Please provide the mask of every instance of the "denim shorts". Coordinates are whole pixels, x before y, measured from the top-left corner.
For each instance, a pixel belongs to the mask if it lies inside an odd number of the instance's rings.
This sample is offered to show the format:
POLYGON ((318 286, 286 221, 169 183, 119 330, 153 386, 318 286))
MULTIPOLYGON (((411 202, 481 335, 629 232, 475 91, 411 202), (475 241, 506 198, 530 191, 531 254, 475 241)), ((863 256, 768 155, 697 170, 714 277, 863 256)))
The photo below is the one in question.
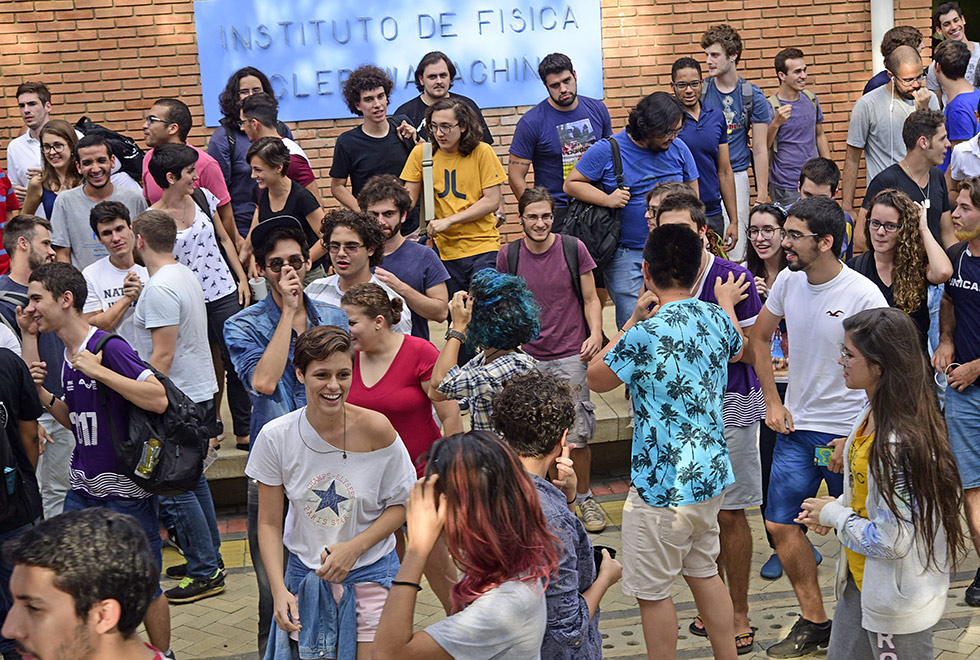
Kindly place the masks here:
POLYGON ((961 392, 952 387, 947 388, 945 394, 945 414, 948 430, 949 443, 958 467, 964 489, 980 488, 980 386, 971 385, 961 392))
POLYGON ((841 495, 843 487, 843 475, 830 471, 827 467, 814 465, 815 449, 841 436, 830 433, 798 430, 788 434, 778 434, 773 454, 766 508, 766 520, 776 523, 793 524, 800 511, 803 500, 816 496, 821 480, 825 481, 830 495, 836 497, 841 495))

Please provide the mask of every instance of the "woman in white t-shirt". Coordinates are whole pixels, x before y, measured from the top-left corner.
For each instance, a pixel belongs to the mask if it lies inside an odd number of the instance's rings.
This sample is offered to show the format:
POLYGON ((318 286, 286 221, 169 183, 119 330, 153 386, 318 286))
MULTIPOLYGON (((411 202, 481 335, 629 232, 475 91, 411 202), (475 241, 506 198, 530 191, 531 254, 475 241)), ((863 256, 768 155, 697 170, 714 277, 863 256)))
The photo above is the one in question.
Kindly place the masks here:
POLYGON ((492 432, 475 431, 437 440, 429 452, 425 478, 416 483, 409 498, 407 519, 408 540, 402 564, 385 605, 374 648, 373 660, 539 660, 547 616, 544 594, 548 578, 557 568, 557 539, 549 531, 534 486, 515 453, 492 432), (454 614, 413 634, 413 616, 420 580, 428 557, 441 534, 463 575, 452 591, 454 614))
POLYGON ((174 218, 178 229, 174 249, 174 259, 192 270, 202 287, 207 309, 208 335, 219 388, 215 401, 220 423, 221 398, 226 377, 236 445, 241 449, 248 449, 251 402, 236 373, 224 340, 223 331, 225 321, 249 304, 251 296, 248 280, 233 244, 221 221, 216 221, 217 200, 208 190, 196 188, 198 152, 186 145, 164 144, 155 148, 148 166, 150 174, 162 190, 161 199, 149 208, 166 212, 174 218))
POLYGON ((369 658, 378 620, 398 564, 393 533, 405 522, 405 502, 416 476, 409 454, 389 421, 380 413, 346 403, 353 372, 354 351, 348 333, 337 326, 319 326, 302 333, 295 343, 294 360, 298 379, 305 385, 307 406, 267 423, 256 437, 245 472, 257 481, 259 492, 258 535, 260 551, 273 593, 275 622, 269 642, 275 658, 289 658, 289 637, 296 641, 300 658, 351 658, 355 642, 357 658, 369 658), (284 526, 282 515, 284 498, 290 502, 284 526), (283 545, 288 552, 288 565, 283 572, 283 545))

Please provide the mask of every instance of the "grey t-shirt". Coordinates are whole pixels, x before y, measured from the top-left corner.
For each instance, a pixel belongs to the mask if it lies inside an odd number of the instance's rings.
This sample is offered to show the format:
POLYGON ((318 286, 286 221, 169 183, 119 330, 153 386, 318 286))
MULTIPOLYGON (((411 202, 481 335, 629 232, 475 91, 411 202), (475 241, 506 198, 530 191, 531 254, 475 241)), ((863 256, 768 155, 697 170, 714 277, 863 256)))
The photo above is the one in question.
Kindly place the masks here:
POLYGON ((543 586, 540 581, 524 582, 515 580, 506 582, 486 592, 463 610, 425 628, 425 632, 456 660, 541 660, 541 646, 547 623, 547 612, 543 586))
MULTIPOLYGON (((871 180, 886 168, 902 160, 906 155, 906 148, 901 135, 906 118, 916 109, 914 103, 892 93, 891 83, 871 91, 860 98, 855 105, 850 120, 846 145, 864 149, 867 173, 867 181, 871 180)), ((939 110, 939 100, 932 96, 929 103, 930 109, 939 110)))
MULTIPOLYGON (((71 248, 71 262, 77 269, 83 270, 109 253, 98 240, 89 223, 90 212, 97 203, 88 198, 84 192, 84 186, 75 188, 59 193, 53 207, 51 220, 52 226, 51 240, 54 246, 71 248)), ((129 209, 131 219, 147 209, 146 201, 138 191, 115 186, 108 200, 121 202, 129 209)))
POLYGON ((217 386, 208 339, 206 306, 201 286, 191 270, 180 264, 165 265, 148 279, 137 302, 134 318, 135 332, 135 348, 142 359, 148 362, 153 352, 151 329, 178 325, 175 351, 169 375, 172 382, 193 401, 199 403, 210 400, 217 391, 217 386))

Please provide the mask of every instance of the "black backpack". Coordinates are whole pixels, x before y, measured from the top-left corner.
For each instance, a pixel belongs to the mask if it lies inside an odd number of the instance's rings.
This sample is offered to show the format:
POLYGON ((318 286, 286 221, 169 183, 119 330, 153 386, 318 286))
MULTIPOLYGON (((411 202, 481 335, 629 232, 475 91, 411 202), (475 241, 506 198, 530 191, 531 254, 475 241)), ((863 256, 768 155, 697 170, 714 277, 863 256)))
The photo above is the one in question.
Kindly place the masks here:
MULTIPOLYGON (((563 255, 571 277, 573 289, 580 303, 585 304, 581 288, 581 281, 579 273, 578 244, 578 239, 562 234, 555 234, 562 244, 563 255)), ((505 249, 508 267, 508 273, 517 276, 519 260, 521 240, 516 240, 506 245, 505 249)))
MULTIPOLYGON (((583 242, 594 260, 598 269, 602 269, 612 261, 618 247, 621 229, 620 210, 591 204, 572 198, 563 224, 557 231, 577 238, 583 242)), ((624 188, 622 160, 618 143, 613 137, 607 137, 611 147, 611 155, 617 188, 624 188)), ((592 184, 601 189, 601 183, 595 182, 592 184)))
POLYGON ((114 156, 120 164, 120 170, 142 185, 142 172, 144 152, 133 138, 119 133, 92 122, 87 116, 83 116, 75 123, 75 129, 85 135, 97 135, 104 138, 108 143, 114 156))
MULTIPOLYGON (((127 433, 121 438, 116 429, 116 420, 110 420, 109 426, 115 452, 122 473, 143 489, 162 496, 173 496, 196 488, 203 470, 203 462, 207 454, 210 434, 202 408, 177 388, 170 379, 148 364, 143 363, 164 386, 168 400, 168 407, 163 414, 145 410, 127 401, 127 433)), ((96 343, 93 353, 98 354, 110 339, 125 340, 117 334, 106 333, 96 343)), ((108 387, 99 384, 100 401, 105 409, 108 405, 108 387)))

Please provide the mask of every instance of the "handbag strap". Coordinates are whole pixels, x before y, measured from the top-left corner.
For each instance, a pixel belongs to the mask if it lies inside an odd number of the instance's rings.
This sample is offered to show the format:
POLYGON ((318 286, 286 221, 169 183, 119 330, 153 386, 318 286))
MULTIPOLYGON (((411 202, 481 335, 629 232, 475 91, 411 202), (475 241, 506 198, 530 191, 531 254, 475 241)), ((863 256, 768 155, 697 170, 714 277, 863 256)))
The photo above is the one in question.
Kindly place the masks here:
POLYGON ((434 219, 435 210, 434 205, 433 160, 433 149, 430 141, 426 141, 422 145, 423 206, 420 221, 420 232, 424 233, 427 223, 434 219))
POLYGON ((617 140, 614 137, 610 136, 605 138, 605 139, 609 141, 611 149, 614 173, 616 180, 617 188, 624 189, 623 169, 620 150, 617 140))

